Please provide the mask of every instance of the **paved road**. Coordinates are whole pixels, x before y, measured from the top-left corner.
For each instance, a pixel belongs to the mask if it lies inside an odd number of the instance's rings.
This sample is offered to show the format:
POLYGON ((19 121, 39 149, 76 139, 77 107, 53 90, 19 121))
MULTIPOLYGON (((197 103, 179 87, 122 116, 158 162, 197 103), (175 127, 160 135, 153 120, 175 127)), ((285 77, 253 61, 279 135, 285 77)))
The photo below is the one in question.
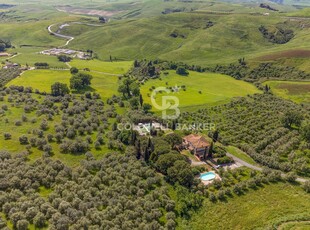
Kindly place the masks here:
MULTIPOLYGON (((234 161, 239 163, 244 166, 252 169, 257 171, 261 171, 263 170, 262 168, 251 164, 246 162, 239 158, 229 153, 226 153, 226 155, 234 159, 234 161)), ((309 180, 302 178, 297 177, 296 181, 304 183, 309 180)), ((281 176, 283 177, 287 174, 282 173, 281 176)))
POLYGON ((74 37, 64 35, 54 32, 51 30, 52 26, 56 25, 55 24, 51 24, 53 25, 48 26, 48 31, 52 34, 58 37, 62 38, 67 39, 67 41, 65 45, 61 47, 64 47, 68 45, 73 39, 74 41, 74 37))
POLYGON ((232 158, 233 158, 234 161, 240 163, 242 165, 257 171, 262 171, 262 168, 260 167, 258 167, 249 163, 248 163, 233 155, 227 152, 226 155, 232 158))
MULTIPOLYGON (((62 38, 67 39, 67 40, 66 44, 61 47, 63 47, 67 46, 71 41, 75 39, 73 36, 69 36, 57 33, 52 31, 51 28, 56 24, 51 24, 53 25, 48 26, 48 29, 49 33, 50 33, 58 37, 62 38)), ((96 24, 87 23, 79 22, 71 22, 67 24, 77 24, 90 26, 97 27, 101 27, 104 25, 96 24)))

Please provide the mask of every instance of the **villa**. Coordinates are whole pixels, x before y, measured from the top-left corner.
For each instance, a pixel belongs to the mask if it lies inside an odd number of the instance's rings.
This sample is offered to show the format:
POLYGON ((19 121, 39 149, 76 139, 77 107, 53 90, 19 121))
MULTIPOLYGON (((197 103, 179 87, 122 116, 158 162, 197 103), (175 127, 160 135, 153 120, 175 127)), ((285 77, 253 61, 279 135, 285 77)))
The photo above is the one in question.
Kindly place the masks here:
POLYGON ((208 153, 208 150, 210 146, 210 143, 202 136, 195 134, 190 134, 190 135, 183 137, 183 142, 182 144, 185 149, 187 149, 193 154, 197 155, 200 159, 204 158, 205 153, 208 153))

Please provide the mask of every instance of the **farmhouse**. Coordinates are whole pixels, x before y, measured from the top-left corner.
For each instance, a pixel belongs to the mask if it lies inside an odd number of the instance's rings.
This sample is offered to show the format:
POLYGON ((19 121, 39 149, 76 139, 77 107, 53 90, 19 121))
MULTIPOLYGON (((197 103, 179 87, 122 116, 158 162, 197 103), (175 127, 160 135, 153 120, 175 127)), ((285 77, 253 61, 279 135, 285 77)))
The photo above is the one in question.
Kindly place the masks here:
POLYGON ((141 136, 145 136, 151 133, 151 130, 155 130, 158 131, 162 130, 163 131, 168 130, 168 127, 164 125, 157 122, 152 122, 150 123, 140 123, 137 125, 133 125, 133 130, 136 130, 139 134, 141 136))
POLYGON ((9 57, 11 55, 8 53, 0 53, 0 57, 9 57))
POLYGON ((202 136, 195 134, 190 134, 190 135, 183 137, 183 143, 182 143, 184 148, 189 150, 192 153, 196 155, 200 158, 202 159, 204 156, 204 154, 207 154, 210 146, 210 143, 202 136))
POLYGON ((2 68, 5 69, 9 69, 17 67, 19 67, 19 64, 15 63, 8 63, 2 68))
POLYGON ((85 52, 73 50, 67 49, 52 48, 52 49, 41 51, 40 54, 42 54, 52 56, 67 55, 75 58, 84 59, 82 60, 90 59, 90 58, 89 54, 85 53, 85 52))

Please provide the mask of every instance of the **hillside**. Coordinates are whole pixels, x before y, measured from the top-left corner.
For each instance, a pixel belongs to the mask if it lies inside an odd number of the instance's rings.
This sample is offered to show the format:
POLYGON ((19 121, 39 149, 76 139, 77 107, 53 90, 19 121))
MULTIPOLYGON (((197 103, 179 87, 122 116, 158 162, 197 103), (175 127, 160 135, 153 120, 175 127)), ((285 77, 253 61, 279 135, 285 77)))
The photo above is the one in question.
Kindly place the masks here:
POLYGON ((203 65, 210 65, 218 63, 229 63, 233 62, 240 57, 252 58, 261 56, 265 53, 270 53, 284 50, 301 49, 310 49, 310 44, 309 36, 310 31, 308 21, 301 19, 297 21, 277 16, 246 15, 240 14, 226 15, 192 12, 194 13, 177 13, 149 18, 124 20, 112 22, 102 27, 87 31, 78 36, 69 46, 73 48, 93 49, 100 59, 107 60, 110 55, 120 60, 128 60, 145 58, 145 57, 153 59, 158 58, 203 65), (270 26, 278 25, 280 26, 284 25, 290 25, 294 32, 294 38, 286 44, 274 44, 270 42, 262 36, 258 29, 261 25, 270 26), (210 20, 214 26, 207 27, 210 20), (301 28, 304 23, 308 27, 301 28), (128 30, 133 31, 129 36, 128 30), (172 34, 176 34, 173 38, 172 34))
POLYGON ((205 230, 272 230, 310 229, 310 34, 309 0, 88 0, 5 0, 0 7, 0 230, 7 230, 205 230))

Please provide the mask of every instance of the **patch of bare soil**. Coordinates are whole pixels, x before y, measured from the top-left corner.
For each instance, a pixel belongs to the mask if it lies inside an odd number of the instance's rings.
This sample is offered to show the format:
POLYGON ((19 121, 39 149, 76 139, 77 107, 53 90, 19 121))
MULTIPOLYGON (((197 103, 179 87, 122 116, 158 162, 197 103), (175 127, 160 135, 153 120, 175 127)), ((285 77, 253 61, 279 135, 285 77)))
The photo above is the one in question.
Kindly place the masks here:
POLYGON ((309 93, 310 91, 310 84, 294 84, 284 83, 280 83, 277 87, 277 88, 287 90, 290 95, 300 94, 309 93))
POLYGON ((123 12, 121 11, 107 11, 101 10, 85 9, 69 7, 57 7, 58 12, 59 11, 76 14, 91 15, 99 16, 110 17, 114 15, 123 12))
POLYGON ((288 50, 286 51, 278 52, 271 54, 265 55, 258 58, 258 60, 263 61, 267 61, 276 60, 282 58, 306 58, 310 57, 310 50, 288 50))

